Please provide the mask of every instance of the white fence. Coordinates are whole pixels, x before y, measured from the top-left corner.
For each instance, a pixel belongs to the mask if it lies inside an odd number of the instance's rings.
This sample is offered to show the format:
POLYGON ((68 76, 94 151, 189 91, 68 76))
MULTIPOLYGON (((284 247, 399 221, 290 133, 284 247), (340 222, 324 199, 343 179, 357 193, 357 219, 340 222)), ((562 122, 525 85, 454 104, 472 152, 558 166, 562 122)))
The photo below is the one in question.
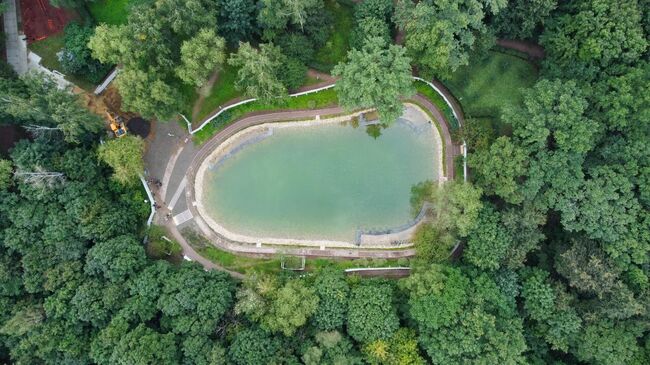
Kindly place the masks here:
POLYGON ((141 175, 140 174, 140 179, 143 186, 147 194, 150 205, 150 209, 151 209, 149 217, 147 221, 147 227, 151 226, 155 213, 155 201, 152 193, 150 189, 143 176, 141 175))
MULTIPOLYGON (((432 88, 442 97, 445 102, 450 108, 460 127, 462 127, 461 121, 458 115, 450 102, 442 91, 437 88, 434 84, 421 78, 413 76, 413 78, 417 80, 425 83, 432 88)), ((464 181, 467 182, 467 145, 465 140, 463 140, 462 150, 463 156, 463 173, 464 181)))
MULTIPOLYGON (((250 98, 252 99, 247 99, 228 106, 224 108, 222 108, 215 114, 203 122, 198 128, 193 130, 191 123, 185 116, 181 114, 181 115, 187 124, 189 133, 194 134, 199 131, 203 128, 213 120, 223 113, 238 106, 252 102, 258 100, 255 98, 250 98)), ((295 97, 309 94, 332 88, 334 87, 334 84, 326 86, 289 95, 289 97, 295 97)))
MULTIPOLYGON (((238 106, 258 100, 254 98, 250 98, 236 103, 220 109, 219 111, 207 119, 196 129, 192 129, 192 123, 182 114, 180 114, 186 122, 190 134, 194 134, 204 128, 208 124, 223 113, 238 106)), ((462 127, 460 119, 453 106, 442 91, 437 88, 434 84, 419 77, 414 76, 413 79, 424 82, 440 95, 451 110, 459 125, 462 127)), ((335 84, 326 86, 289 95, 289 97, 295 97, 309 94, 333 88, 335 84)), ((467 181, 467 146, 465 141, 463 139, 462 151, 464 159, 463 170, 464 181, 467 181)))

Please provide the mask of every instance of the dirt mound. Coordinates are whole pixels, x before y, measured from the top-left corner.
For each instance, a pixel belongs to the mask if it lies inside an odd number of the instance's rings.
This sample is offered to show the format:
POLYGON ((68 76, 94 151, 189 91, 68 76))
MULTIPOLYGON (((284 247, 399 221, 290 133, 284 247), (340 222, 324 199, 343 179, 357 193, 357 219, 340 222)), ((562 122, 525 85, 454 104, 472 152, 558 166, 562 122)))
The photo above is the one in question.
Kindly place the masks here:
POLYGON ((144 139, 149 135, 151 128, 151 123, 148 121, 140 117, 136 117, 131 119, 127 123, 127 128, 128 132, 139 136, 144 139))
POLYGON ((23 128, 16 125, 0 125, 0 157, 4 156, 8 156, 8 151, 15 146, 18 141, 22 139, 29 138, 29 136, 23 128))

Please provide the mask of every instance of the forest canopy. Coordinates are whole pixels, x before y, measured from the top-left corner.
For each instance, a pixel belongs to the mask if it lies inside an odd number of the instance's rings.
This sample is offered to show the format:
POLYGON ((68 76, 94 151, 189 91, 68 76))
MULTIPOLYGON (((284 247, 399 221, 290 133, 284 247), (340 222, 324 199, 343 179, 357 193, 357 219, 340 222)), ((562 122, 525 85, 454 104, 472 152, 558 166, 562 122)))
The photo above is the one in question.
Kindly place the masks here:
POLYGON ((401 98, 412 95, 411 72, 445 82, 493 51, 528 56, 494 46, 497 39, 516 39, 543 46, 545 59, 534 61, 540 75, 530 87, 518 90, 522 102, 503 103, 495 116, 468 115, 456 135, 468 142, 468 179, 416 186, 417 202, 430 201, 429 224, 421 225, 413 240, 417 254, 411 261, 411 276, 399 280, 348 276, 333 263, 305 273, 249 271, 243 281, 188 261, 180 263, 148 257, 144 243, 149 204, 138 179, 144 142, 136 137, 100 143, 105 134, 101 119, 84 108, 79 98, 38 75, 17 76, 3 70, 0 76, 0 124, 20 126, 30 134, 0 159, 0 362, 23 364, 467 364, 642 365, 650 363, 650 5, 648 0, 507 1, 503 0, 366 0, 357 5, 341 0, 190 0, 135 1, 124 25, 98 24, 88 42, 93 57, 104 63, 123 65, 117 84, 126 108, 164 119, 179 110, 181 84, 197 86, 222 66, 236 67, 234 85, 247 95, 269 100, 285 94, 302 80, 295 76, 315 64, 316 51, 327 44, 336 6, 354 6, 351 48, 332 73, 342 77, 335 89, 344 108, 376 107, 383 118, 398 118, 401 98))

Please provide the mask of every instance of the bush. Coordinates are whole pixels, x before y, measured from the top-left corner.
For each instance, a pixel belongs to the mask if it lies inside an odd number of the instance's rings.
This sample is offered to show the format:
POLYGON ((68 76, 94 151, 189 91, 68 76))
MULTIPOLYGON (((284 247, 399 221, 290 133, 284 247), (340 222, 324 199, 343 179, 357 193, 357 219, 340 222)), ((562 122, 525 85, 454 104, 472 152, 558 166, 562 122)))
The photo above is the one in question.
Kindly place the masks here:
POLYGON ((393 0, 365 0, 358 4, 355 9, 355 17, 357 21, 361 20, 365 18, 375 18, 381 20, 385 22, 389 22, 391 18, 393 10, 393 0))
POLYGON ((74 22, 67 25, 64 31, 64 47, 59 57, 59 61, 64 72, 82 77, 88 81, 95 84, 99 83, 108 72, 112 66, 103 64, 91 56, 91 52, 87 45, 89 40, 94 32, 93 28, 86 26, 82 26, 74 22))
POLYGON ((290 90, 294 90, 300 87, 304 82, 307 72, 307 68, 301 61, 294 58, 287 58, 286 60, 278 71, 278 77, 282 83, 286 88, 290 90))
POLYGON ((286 56, 297 59, 304 63, 307 63, 312 60, 314 52, 313 46, 310 40, 304 35, 296 33, 289 33, 281 36, 278 41, 278 44, 286 56))
POLYGON ((384 21, 380 19, 372 17, 360 19, 350 35, 350 44, 351 48, 361 49, 369 38, 378 37, 383 39, 386 45, 391 44, 389 25, 384 21))

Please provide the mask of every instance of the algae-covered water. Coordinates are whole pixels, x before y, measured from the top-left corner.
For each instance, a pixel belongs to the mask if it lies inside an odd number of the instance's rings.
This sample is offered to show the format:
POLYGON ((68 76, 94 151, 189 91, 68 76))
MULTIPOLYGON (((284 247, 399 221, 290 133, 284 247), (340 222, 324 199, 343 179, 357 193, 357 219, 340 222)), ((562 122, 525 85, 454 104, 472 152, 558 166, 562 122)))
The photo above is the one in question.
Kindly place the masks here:
POLYGON ((358 228, 370 229, 397 227, 413 219, 409 200, 411 186, 421 181, 437 179, 438 162, 432 128, 418 131, 400 123, 382 131, 382 135, 376 139, 368 135, 364 129, 335 124, 298 128, 274 128, 273 134, 264 139, 237 149, 235 154, 212 167, 205 173, 203 205, 214 220, 232 232, 257 237, 336 240, 353 241, 358 228))

